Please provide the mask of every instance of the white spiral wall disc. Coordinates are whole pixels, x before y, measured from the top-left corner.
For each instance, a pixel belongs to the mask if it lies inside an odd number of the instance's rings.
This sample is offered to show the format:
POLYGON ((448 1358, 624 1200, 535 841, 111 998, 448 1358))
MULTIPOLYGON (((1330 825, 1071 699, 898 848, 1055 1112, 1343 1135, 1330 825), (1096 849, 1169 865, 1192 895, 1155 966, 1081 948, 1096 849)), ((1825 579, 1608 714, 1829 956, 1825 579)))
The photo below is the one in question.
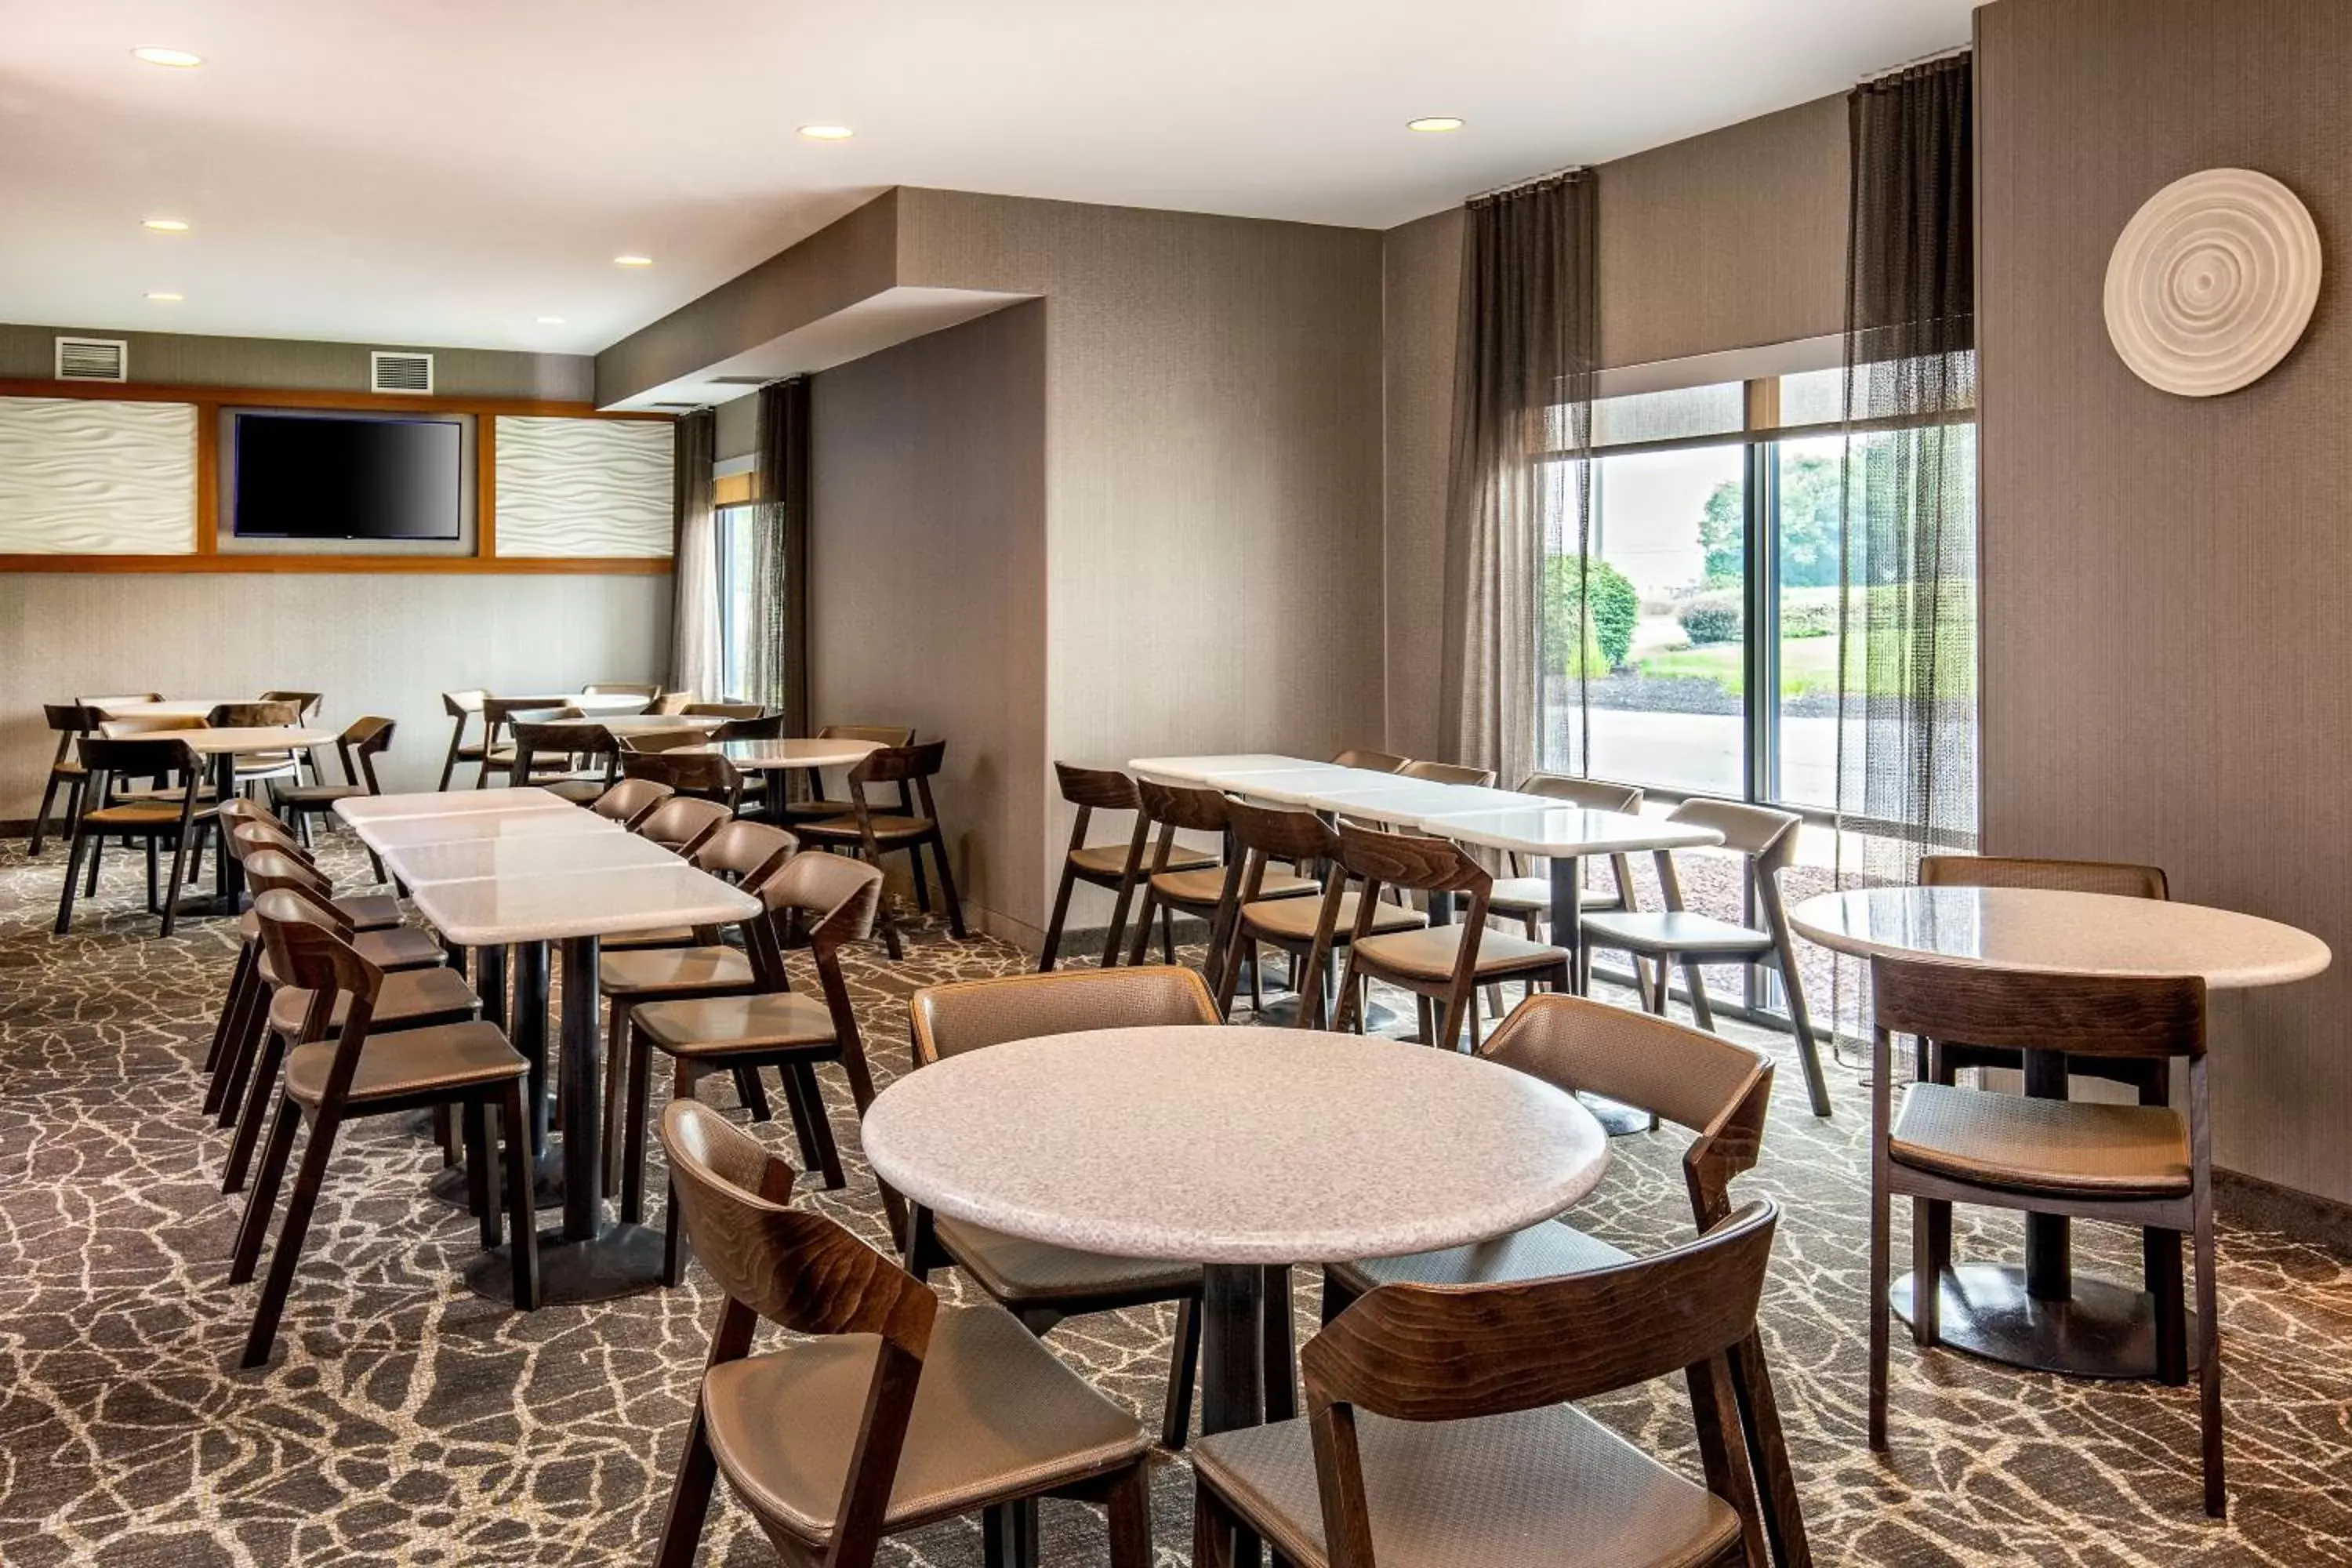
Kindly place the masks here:
POLYGON ((2134 216, 2116 243, 2105 277, 2105 314, 2111 340, 2119 356, 2140 378, 2163 390, 2189 396, 2212 396, 2245 387, 2274 368, 2299 341, 2314 311, 2322 278, 2321 247, 2315 224, 2301 201, 2280 182, 2256 171, 2223 167, 2189 175, 2159 190, 2134 216))

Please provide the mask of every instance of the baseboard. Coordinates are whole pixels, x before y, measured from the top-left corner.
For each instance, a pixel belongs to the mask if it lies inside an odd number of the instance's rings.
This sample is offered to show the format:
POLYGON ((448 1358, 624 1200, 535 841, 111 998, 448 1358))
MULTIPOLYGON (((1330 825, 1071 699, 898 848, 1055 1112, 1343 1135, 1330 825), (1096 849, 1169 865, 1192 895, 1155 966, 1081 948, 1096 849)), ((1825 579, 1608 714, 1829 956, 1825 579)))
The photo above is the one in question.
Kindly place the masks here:
POLYGON ((2276 1231, 2294 1240, 2323 1248, 2352 1261, 2352 1206, 2218 1166, 2214 1173, 2215 1205, 2220 1216, 2232 1225, 2276 1231))
MULTIPOLYGON (((1108 931, 1108 925, 1065 929, 1059 947, 1058 963, 1099 960, 1108 931)), ((1210 935, 1208 922, 1196 917, 1180 916, 1173 922, 1174 942, 1180 948, 1188 945, 1205 945, 1210 935)), ((1131 923, 1122 934, 1122 962, 1134 939, 1134 929, 1131 923)), ((1025 950, 1034 954, 1042 952, 1044 934, 1040 931, 1025 950)), ((1159 922, 1155 917, 1151 956, 1156 963, 1159 922)))

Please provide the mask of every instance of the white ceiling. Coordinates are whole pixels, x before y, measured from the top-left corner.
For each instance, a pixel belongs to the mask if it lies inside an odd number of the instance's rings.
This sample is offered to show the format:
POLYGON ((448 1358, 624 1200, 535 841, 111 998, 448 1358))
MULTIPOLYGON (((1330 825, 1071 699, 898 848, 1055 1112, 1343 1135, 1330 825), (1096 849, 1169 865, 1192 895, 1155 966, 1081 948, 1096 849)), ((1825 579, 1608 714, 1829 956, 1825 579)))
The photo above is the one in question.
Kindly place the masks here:
POLYGON ((1571 163, 1604 160, 1841 89, 1860 74, 1966 40, 1971 0, 0 0, 0 320, 90 327, 590 353, 664 314, 895 183, 1383 227, 1447 206, 1478 189, 1571 163), (192 72, 145 66, 127 51, 150 44, 193 50, 210 63, 192 72), (1403 121, 1437 113, 1466 118, 1461 133, 1412 134, 1403 121), (805 122, 847 123, 856 138, 825 145, 795 135, 805 122), (142 231, 151 215, 188 220, 184 237, 142 231), (619 269, 610 258, 635 251, 656 258, 653 268, 619 269), (178 305, 147 303, 150 289, 184 293, 178 305))

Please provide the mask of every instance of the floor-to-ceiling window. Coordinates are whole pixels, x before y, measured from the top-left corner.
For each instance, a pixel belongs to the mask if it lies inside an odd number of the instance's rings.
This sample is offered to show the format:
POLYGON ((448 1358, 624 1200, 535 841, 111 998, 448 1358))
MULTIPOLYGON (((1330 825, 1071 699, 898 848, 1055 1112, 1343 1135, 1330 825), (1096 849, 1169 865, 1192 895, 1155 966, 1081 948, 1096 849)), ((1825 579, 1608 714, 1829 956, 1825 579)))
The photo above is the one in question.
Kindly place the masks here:
POLYGON ((755 574, 757 570, 756 529, 764 525, 763 509, 755 503, 722 506, 715 512, 717 600, 722 691, 715 696, 720 700, 740 701, 748 700, 751 659, 755 574))

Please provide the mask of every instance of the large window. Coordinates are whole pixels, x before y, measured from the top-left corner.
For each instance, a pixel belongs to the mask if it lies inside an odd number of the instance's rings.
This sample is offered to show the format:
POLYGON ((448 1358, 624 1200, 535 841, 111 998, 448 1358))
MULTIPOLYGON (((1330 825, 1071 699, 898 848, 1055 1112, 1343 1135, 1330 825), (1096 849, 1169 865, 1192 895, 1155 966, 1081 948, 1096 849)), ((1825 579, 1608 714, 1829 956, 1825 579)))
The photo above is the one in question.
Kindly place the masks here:
POLYGON ((756 529, 763 524, 763 509, 752 503, 720 507, 715 513, 715 545, 719 661, 722 690, 712 695, 716 700, 740 701, 755 700, 751 695, 754 615, 754 582, 760 555, 755 548, 756 529))

